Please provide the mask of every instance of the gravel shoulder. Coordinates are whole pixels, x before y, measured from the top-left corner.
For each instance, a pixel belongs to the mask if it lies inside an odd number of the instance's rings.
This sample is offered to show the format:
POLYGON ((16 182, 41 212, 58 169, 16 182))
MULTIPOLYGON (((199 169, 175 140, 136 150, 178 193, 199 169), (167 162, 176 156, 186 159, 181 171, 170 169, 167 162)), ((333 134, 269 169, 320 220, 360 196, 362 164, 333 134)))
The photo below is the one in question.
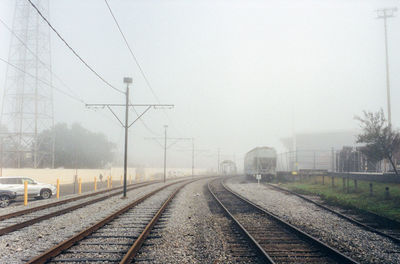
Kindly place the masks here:
POLYGON ((233 178, 226 182, 228 187, 272 213, 316 237, 322 241, 338 249, 345 254, 362 263, 400 263, 400 247, 387 238, 365 230, 355 225, 296 196, 280 192, 266 186, 245 182, 245 178, 233 178))

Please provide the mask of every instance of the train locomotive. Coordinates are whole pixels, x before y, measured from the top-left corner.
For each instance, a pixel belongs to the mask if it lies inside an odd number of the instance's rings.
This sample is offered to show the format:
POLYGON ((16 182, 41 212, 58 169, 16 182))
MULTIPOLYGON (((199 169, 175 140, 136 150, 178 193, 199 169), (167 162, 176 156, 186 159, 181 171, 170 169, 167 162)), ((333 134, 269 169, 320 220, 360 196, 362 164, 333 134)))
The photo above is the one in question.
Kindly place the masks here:
POLYGON ((246 153, 244 160, 244 172, 247 178, 252 179, 256 179, 256 175, 261 175, 261 180, 267 181, 271 181, 275 177, 276 173, 277 154, 275 149, 270 147, 257 147, 246 153))

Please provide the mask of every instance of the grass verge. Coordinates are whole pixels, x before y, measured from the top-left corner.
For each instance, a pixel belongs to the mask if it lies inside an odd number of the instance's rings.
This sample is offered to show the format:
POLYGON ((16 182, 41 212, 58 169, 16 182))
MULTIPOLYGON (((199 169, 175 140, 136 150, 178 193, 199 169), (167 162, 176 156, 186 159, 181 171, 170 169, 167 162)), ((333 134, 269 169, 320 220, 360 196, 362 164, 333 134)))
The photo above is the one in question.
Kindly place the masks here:
POLYGON ((345 182, 343 186, 343 180, 335 177, 334 185, 332 188, 332 182, 330 177, 325 177, 324 185, 322 182, 322 177, 318 176, 299 182, 283 183, 282 186, 302 194, 318 195, 325 201, 330 204, 337 205, 348 208, 368 211, 400 222, 400 184, 373 183, 373 193, 371 197, 369 188, 369 182, 361 181, 357 181, 357 188, 355 188, 355 182, 351 180, 345 182), (389 187, 390 196, 386 199, 385 192, 385 187, 389 187))

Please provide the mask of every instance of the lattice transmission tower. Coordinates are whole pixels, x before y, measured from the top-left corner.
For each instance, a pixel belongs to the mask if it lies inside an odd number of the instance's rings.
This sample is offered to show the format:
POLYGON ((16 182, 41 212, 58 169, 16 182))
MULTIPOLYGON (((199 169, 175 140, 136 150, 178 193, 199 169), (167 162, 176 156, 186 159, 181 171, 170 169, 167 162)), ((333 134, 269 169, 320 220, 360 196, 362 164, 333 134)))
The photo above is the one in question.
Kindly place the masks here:
MULTIPOLYGON (((50 132, 54 125, 52 80, 50 38, 50 29, 26 0, 15 0, 15 7, 8 61, 11 65, 7 67, 1 116, 1 155, 2 167, 54 167, 54 134, 50 132), (40 133, 47 130, 48 132, 40 133)), ((49 18, 49 0, 34 0, 35 4, 45 16, 49 18)))

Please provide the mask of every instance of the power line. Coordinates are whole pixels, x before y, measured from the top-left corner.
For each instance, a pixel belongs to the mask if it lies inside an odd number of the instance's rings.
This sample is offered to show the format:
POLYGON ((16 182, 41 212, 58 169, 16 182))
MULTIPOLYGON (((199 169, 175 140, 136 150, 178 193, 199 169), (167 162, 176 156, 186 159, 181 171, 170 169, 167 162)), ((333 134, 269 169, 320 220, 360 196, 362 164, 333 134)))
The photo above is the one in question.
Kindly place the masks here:
MULTIPOLYGON (((27 74, 36 79, 51 87, 60 93, 74 100, 83 104, 87 103, 80 97, 66 84, 64 82, 61 78, 52 71, 50 67, 39 58, 36 53, 32 51, 20 37, 0 18, 0 21, 4 26, 25 48, 27 50, 33 55, 34 55, 37 60, 48 69, 51 74, 59 80, 61 84, 69 90, 72 94, 73 95, 69 94, 62 90, 49 83, 44 81, 41 79, 36 77, 29 73, 28 73, 15 65, 1 58, 0 59, 0 60, 18 70, 25 74, 27 74)), ((114 123, 115 123, 115 120, 110 118, 102 113, 94 111, 97 113, 108 119, 114 123)))
POLYGON ((26 74, 52 88, 70 98, 81 103, 86 104, 83 100, 79 98, 69 94, 62 90, 45 81, 30 73, 25 71, 17 66, 0 57, 0 60, 18 70, 25 74, 26 74))
POLYGON ((102 81, 108 86, 118 92, 123 94, 125 93, 121 90, 112 85, 99 74, 82 58, 66 41, 60 34, 51 24, 44 16, 37 7, 31 0, 27 0, 40 16, 48 25, 52 30, 58 37, 72 52, 84 65, 102 81))
POLYGON ((24 46, 26 50, 28 50, 31 54, 35 56, 35 57, 43 66, 47 68, 47 69, 51 74, 53 76, 57 78, 63 86, 67 88, 70 92, 74 94, 74 96, 78 97, 72 89, 62 81, 62 79, 55 74, 51 69, 48 64, 44 63, 38 56, 37 54, 30 49, 27 45, 11 28, 0 18, 0 21, 9 32, 24 46))
MULTIPOLYGON (((24 47, 36 57, 38 61, 48 69, 52 75, 56 77, 60 82, 64 86, 70 91, 74 94, 73 95, 69 94, 68 93, 41 79, 27 72, 15 65, 9 62, 2 58, 0 58, 0 60, 12 67, 23 73, 28 75, 34 78, 48 86, 54 89, 60 93, 68 97, 73 100, 86 105, 86 102, 74 93, 74 92, 69 86, 64 83, 62 79, 55 74, 48 65, 43 62, 24 42, 4 21, 0 19, 0 21, 9 31, 12 34, 19 40, 24 47)), ((107 116, 100 112, 99 112, 94 111, 97 113, 108 119, 114 123, 116 121, 112 119, 111 119, 107 116)))
MULTIPOLYGON (((144 121, 145 120, 139 119, 142 124, 145 128, 146 129, 152 134, 156 136, 160 136, 159 134, 155 132, 151 129, 148 126, 144 121)), ((132 108, 136 115, 139 117, 139 114, 135 108, 135 107, 132 106, 132 108)), ((129 103, 131 104, 130 100, 129 103)))
POLYGON ((145 73, 133 52, 117 20, 111 9, 110 5, 109 5, 107 0, 104 0, 111 15, 120 33, 123 38, 126 45, 134 61, 137 66, 147 85, 151 91, 157 102, 160 103, 160 101, 154 90, 151 85, 145 73))
MULTIPOLYGON (((139 69, 148 87, 149 87, 152 92, 158 103, 160 103, 160 102, 157 96, 151 86, 142 68, 133 52, 116 18, 110 6, 107 1, 108 0, 104 0, 110 13, 127 47, 135 63, 139 69)), ((140 120, 143 125, 151 134, 155 135, 159 135, 156 133, 148 127, 146 123, 141 119, 140 120)), ((138 117, 138 113, 134 107, 132 107, 133 110, 138 117)))
MULTIPOLYGON (((131 55, 141 74, 144 79, 146 84, 151 91, 153 95, 157 102, 158 103, 160 104, 160 101, 151 84, 139 62, 128 42, 113 12, 107 0, 104 0, 111 15, 126 45, 131 55)), ((165 110, 163 111, 166 116, 171 124, 176 128, 176 127, 171 119, 165 110)), ((151 133, 155 134, 154 132, 151 133)), ((146 126, 144 123, 143 124, 146 126)))

